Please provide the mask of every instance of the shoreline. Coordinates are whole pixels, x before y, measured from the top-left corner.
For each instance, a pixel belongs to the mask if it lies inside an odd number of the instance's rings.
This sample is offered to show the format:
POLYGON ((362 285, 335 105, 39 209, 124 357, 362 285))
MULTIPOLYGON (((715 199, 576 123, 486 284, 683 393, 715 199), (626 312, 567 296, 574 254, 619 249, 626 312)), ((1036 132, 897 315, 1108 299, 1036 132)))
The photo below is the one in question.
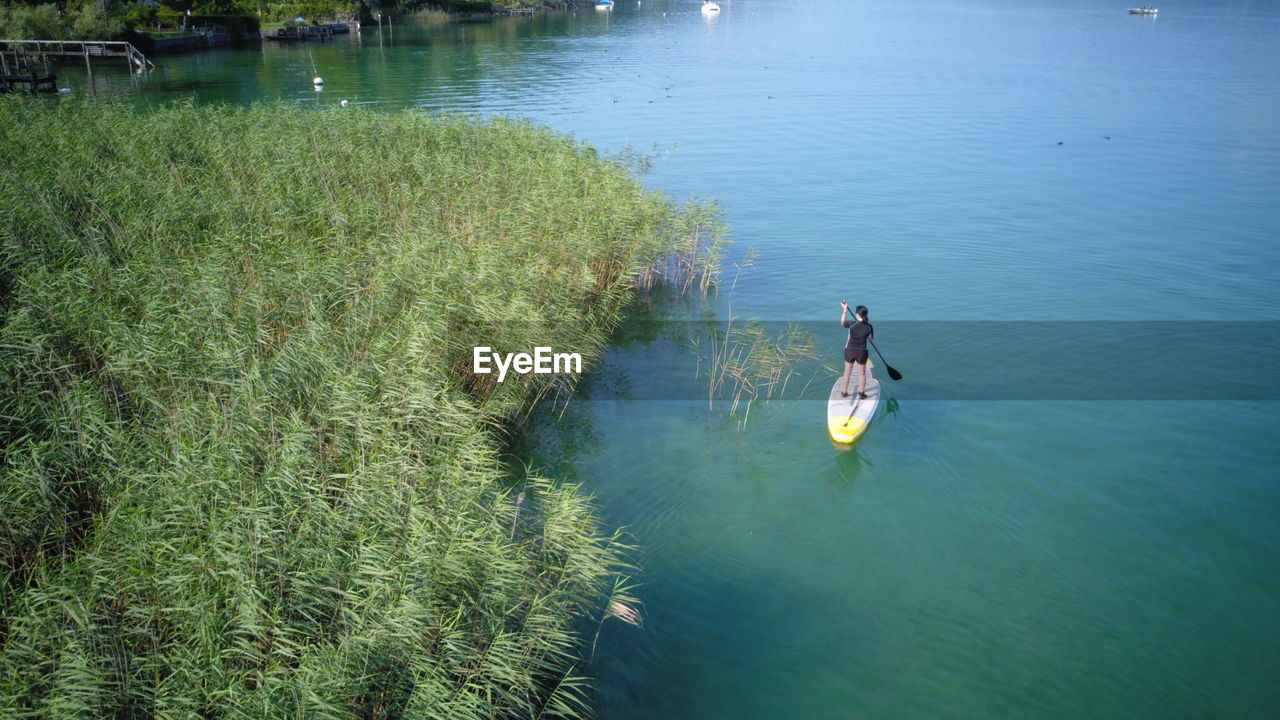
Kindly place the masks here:
MULTIPOLYGON (((329 38, 334 35, 362 32, 365 25, 379 26, 372 15, 358 13, 344 13, 321 23, 294 25, 279 23, 261 23, 261 19, 253 16, 236 16, 232 18, 241 21, 230 25, 215 23, 207 27, 198 26, 194 29, 164 32, 135 28, 119 36, 119 40, 132 43, 147 55, 158 55, 260 44, 265 41, 290 42, 329 38)), ((555 2, 515 8, 505 8, 494 5, 486 12, 426 9, 403 15, 382 16, 388 24, 402 24, 416 19, 464 22, 532 14, 548 11, 568 11, 578 7, 572 2, 555 2)), ((64 39, 64 41, 93 43, 112 42, 95 39, 64 39)), ((58 40, 22 38, 55 44, 58 40)))
MULTIPOLYGON (((263 27, 256 31, 238 33, 215 31, 185 35, 168 39, 161 34, 142 33, 151 43, 151 53, 159 55, 207 49, 235 47, 258 44, 266 41, 281 42, 293 42, 327 38, 340 34, 359 33, 379 26, 368 16, 354 16, 348 19, 338 19, 328 22, 291 28, 287 26, 263 27)), ((488 12, 443 12, 442 16, 419 17, 416 13, 388 17, 388 23, 401 24, 419 19, 424 21, 461 22, 527 15, 551 11, 563 12, 576 9, 576 3, 550 3, 518 8, 496 8, 488 12)))

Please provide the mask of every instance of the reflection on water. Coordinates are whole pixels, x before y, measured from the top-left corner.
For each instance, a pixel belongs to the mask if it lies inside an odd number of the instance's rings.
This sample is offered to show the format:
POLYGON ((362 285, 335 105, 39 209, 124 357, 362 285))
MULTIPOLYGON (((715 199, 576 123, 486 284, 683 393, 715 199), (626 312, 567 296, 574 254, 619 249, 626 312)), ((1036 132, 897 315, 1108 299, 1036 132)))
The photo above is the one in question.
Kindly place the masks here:
POLYGON ((832 446, 836 449, 835 464, 836 472, 828 476, 836 487, 846 489, 853 486, 866 461, 856 444, 851 445, 832 442, 832 446))

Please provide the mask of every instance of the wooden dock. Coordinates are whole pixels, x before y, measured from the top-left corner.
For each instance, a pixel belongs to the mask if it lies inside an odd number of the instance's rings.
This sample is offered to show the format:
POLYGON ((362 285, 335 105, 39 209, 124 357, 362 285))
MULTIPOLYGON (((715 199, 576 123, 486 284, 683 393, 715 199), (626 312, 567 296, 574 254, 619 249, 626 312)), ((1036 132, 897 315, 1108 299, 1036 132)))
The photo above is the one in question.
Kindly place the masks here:
POLYGON ((509 16, 531 14, 544 10, 569 10, 577 7, 575 2, 569 1, 550 5, 512 8, 507 8, 495 7, 491 14, 495 16, 509 16))
POLYGON ((28 65, 25 69, 25 73, 17 72, 22 68, 5 68, 0 74, 0 93, 10 93, 22 90, 21 86, 26 85, 25 89, 34 95, 43 89, 49 92, 58 92, 56 75, 49 74, 43 76, 37 75, 34 66, 28 65))
POLYGON ((350 32, 350 26, 346 23, 331 23, 319 25, 303 25, 274 28, 262 31, 261 38, 279 41, 293 41, 311 39, 324 39, 336 34, 345 34, 350 32))
POLYGON ((91 59, 104 58, 123 58, 135 69, 155 68, 153 64, 130 43, 121 41, 25 40, 0 39, 0 59, 7 60, 11 59, 15 65, 21 60, 39 60, 47 66, 49 58, 83 58, 88 66, 91 59))

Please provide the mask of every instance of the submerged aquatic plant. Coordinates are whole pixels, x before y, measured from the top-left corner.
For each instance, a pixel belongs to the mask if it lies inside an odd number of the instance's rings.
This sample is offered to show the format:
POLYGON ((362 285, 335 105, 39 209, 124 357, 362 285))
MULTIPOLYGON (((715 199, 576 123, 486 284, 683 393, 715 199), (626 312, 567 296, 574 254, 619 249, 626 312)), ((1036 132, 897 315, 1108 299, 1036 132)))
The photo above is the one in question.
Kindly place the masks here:
POLYGON ((723 210, 713 201, 692 201, 683 205, 670 218, 664 229, 664 235, 671 243, 662 259, 645 267, 636 275, 635 284, 639 289, 647 291, 660 281, 685 293, 694 288, 704 294, 718 281, 724 251, 728 238, 728 227, 723 217, 723 210))
POLYGON ((691 338, 690 344, 698 354, 698 373, 706 372, 709 410, 714 410, 718 401, 725 405, 728 415, 736 415, 741 407, 742 413, 738 420, 739 429, 745 428, 754 401, 783 397, 790 382, 806 364, 818 365, 813 374, 825 370, 815 339, 808 331, 791 322, 781 332, 771 333, 760 322, 753 320, 737 325, 731 317, 723 331, 713 327, 706 337, 691 338))
POLYGON ((140 110, 121 104, 0 98, 0 196, 14 200, 0 204, 0 709, 6 718, 63 716, 465 718, 565 716, 585 713, 578 618, 596 612, 630 622, 634 600, 617 594, 626 550, 599 528, 589 501, 576 486, 528 478, 514 498, 497 457, 497 425, 572 380, 524 374, 501 383, 470 371, 471 347, 484 344, 508 353, 546 344, 596 358, 633 286, 668 276, 691 288, 714 278, 715 212, 703 206, 677 207, 575 141, 525 123, 263 104, 240 108, 180 104, 140 110))

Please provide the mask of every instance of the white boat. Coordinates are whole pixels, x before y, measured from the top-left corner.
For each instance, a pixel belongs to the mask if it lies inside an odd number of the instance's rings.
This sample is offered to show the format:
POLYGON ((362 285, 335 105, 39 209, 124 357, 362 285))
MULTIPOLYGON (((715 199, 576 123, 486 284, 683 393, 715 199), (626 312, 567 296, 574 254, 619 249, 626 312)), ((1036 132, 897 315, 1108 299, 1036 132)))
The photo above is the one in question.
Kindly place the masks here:
POLYGON ((702 7, 702 12, 707 13, 718 13, 720 9, 719 5, 714 2, 710 2, 710 0, 704 0, 702 7))
POLYGON ((1131 8, 1128 10, 1129 14, 1150 15, 1154 15, 1158 13, 1158 9, 1153 7, 1148 6, 1141 8, 1131 8))
POLYGON ((614 4, 613 0, 598 0, 595 4, 596 9, 601 10, 605 10, 612 9, 614 4))

